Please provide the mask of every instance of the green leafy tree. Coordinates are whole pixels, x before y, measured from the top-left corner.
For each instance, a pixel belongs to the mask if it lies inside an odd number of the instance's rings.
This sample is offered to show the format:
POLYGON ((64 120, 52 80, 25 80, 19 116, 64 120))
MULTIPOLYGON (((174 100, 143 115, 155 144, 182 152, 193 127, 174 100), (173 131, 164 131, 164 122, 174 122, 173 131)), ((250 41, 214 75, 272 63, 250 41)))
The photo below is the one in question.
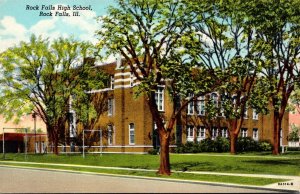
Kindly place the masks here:
POLYGON ((296 84, 295 87, 294 91, 292 93, 290 98, 288 110, 291 112, 295 113, 296 112, 300 114, 300 89, 299 85, 300 87, 300 82, 296 84))
POLYGON ((300 137, 299 133, 300 129, 300 127, 293 124, 291 126, 292 130, 289 134, 288 139, 289 141, 298 142, 300 137))
POLYGON ((170 175, 169 147, 171 135, 176 119, 180 117, 180 113, 189 102, 197 98, 197 96, 205 94, 217 85, 214 81, 213 77, 208 69, 200 68, 195 68, 187 54, 188 50, 181 45, 191 41, 188 29, 190 25, 189 21, 193 20, 188 13, 189 11, 185 1, 169 0, 160 1, 156 0, 117 0, 117 7, 110 7, 108 10, 108 15, 99 18, 101 29, 98 33, 100 39, 99 44, 100 47, 106 48, 107 55, 116 54, 120 54, 124 59, 126 65, 128 65, 135 76, 140 83, 137 87, 136 95, 145 95, 154 121, 156 123, 160 140, 160 165, 158 173, 170 175), (158 109, 155 97, 155 92, 161 84, 165 85, 166 89, 172 100, 173 112, 167 119, 158 109), (190 92, 195 92, 194 98, 187 97, 190 92), (164 124, 165 120, 167 124, 165 128, 164 124))
MULTIPOLYGON (((71 39, 65 39, 61 38, 51 41, 33 35, 29 42, 22 42, 18 45, 8 49, 0 55, 0 63, 2 68, 0 84, 1 83, 0 113, 5 115, 7 119, 17 116, 34 112, 43 120, 46 125, 49 141, 53 143, 54 147, 54 153, 58 154, 57 147, 60 141, 64 141, 65 135, 66 123, 68 123, 69 103, 71 95, 76 96, 76 100, 84 99, 87 95, 85 91, 89 88, 99 88, 103 87, 103 81, 105 77, 102 72, 92 71, 90 60, 86 60, 93 55, 95 50, 91 44, 86 42, 81 42, 71 39)), ((74 110, 81 108, 79 103, 74 103, 74 110)))
POLYGON ((205 1, 197 2, 193 1, 189 2, 192 12, 196 16, 192 25, 191 29, 194 35, 193 41, 195 45, 186 45, 187 48, 192 47, 195 52, 190 52, 193 63, 211 70, 213 72, 219 70, 223 72, 222 76, 216 78, 222 83, 214 92, 219 94, 213 97, 213 92, 210 97, 206 98, 205 116, 201 118, 206 127, 211 131, 212 123, 221 123, 217 120, 225 119, 228 127, 231 143, 230 153, 236 153, 236 142, 249 107, 255 108, 257 112, 264 112, 268 100, 261 95, 257 95, 262 88, 258 76, 264 64, 261 60, 261 53, 254 53, 254 42, 256 38, 255 29, 253 23, 248 17, 245 12, 248 8, 248 2, 228 0, 222 1, 205 1), (255 90, 256 95, 253 95, 255 90))
POLYGON ((249 1, 249 15, 252 16, 248 18, 254 23, 257 38, 254 44, 256 49, 257 53, 262 53, 262 58, 265 65, 262 73, 266 81, 264 85, 269 89, 267 94, 271 100, 271 111, 273 115, 274 126, 273 127, 273 154, 279 154, 279 144, 281 124, 292 92, 295 88, 295 84, 299 83, 299 79, 300 35, 300 0, 276 0, 266 1, 262 0, 260 1, 249 1))

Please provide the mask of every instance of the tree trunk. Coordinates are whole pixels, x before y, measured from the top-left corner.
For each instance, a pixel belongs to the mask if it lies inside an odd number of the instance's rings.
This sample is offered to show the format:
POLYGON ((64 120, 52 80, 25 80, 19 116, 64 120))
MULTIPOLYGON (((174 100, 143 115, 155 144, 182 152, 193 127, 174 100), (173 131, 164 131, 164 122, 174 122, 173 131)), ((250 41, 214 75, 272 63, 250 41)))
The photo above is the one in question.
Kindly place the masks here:
POLYGON ((235 132, 230 132, 230 153, 232 154, 236 154, 236 148, 237 134, 233 133, 235 132))
POLYGON ((160 165, 159 169, 157 173, 163 175, 170 175, 171 173, 170 166, 169 153, 169 149, 170 135, 169 135, 166 133, 164 133, 160 132, 160 165))
POLYGON ((281 123, 279 115, 279 113, 274 111, 274 115, 273 117, 274 121, 273 126, 273 148, 272 153, 273 155, 277 155, 279 154, 280 140, 280 131, 281 123))
POLYGON ((51 142, 53 147, 52 148, 53 153, 57 155, 58 155, 59 151, 58 153, 58 134, 56 129, 54 129, 56 128, 52 126, 48 126, 47 129, 49 142, 51 142))
POLYGON ((54 143, 53 141, 54 145, 54 154, 57 155, 59 154, 58 147, 58 135, 56 132, 54 135, 54 140, 53 138, 54 143))

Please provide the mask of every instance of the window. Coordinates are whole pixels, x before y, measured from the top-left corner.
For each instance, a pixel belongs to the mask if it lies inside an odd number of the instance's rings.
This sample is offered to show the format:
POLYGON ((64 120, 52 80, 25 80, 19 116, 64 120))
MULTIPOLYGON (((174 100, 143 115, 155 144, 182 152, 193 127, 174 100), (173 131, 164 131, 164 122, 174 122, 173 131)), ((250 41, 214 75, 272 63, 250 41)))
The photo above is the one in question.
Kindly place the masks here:
POLYGON ((113 126, 112 125, 108 125, 108 145, 112 145, 113 143, 113 126))
POLYGON ((194 141, 194 126, 192 125, 188 125, 187 128, 187 141, 191 141, 190 142, 194 141))
POLYGON ((113 115, 114 103, 114 99, 113 98, 109 98, 108 101, 108 115, 111 116, 113 115))
POLYGON ((200 141, 204 139, 205 139, 205 127, 204 126, 200 126, 198 129, 198 136, 197 140, 200 141))
POLYGON ((218 135, 218 129, 214 127, 212 129, 212 140, 214 140, 218 135))
POLYGON ((46 153, 46 147, 45 142, 41 142, 41 153, 46 153))
POLYGON ((133 87, 134 83, 134 76, 133 72, 130 72, 130 87, 133 87))
POLYGON ((256 141, 258 141, 259 138, 258 133, 258 129, 257 128, 253 128, 253 139, 256 141))
POLYGON ((225 109, 224 108, 228 98, 229 98, 228 94, 226 93, 225 93, 221 95, 221 100, 220 104, 221 104, 220 116, 225 117, 225 109))
POLYGON ((110 77, 110 85, 111 89, 114 89, 114 76, 112 74, 110 77))
POLYGON ((134 145, 135 143, 135 127, 133 123, 130 123, 129 126, 129 143, 130 145, 134 145))
POLYGON ((211 96, 211 100, 214 106, 217 107, 218 107, 218 97, 217 93, 212 93, 211 96))
POLYGON ((222 128, 221 131, 221 136, 225 138, 229 137, 228 136, 228 132, 227 128, 222 128))
POLYGON ((248 119, 248 109, 249 108, 245 107, 244 114, 244 119, 248 119))
POLYGON ((253 118, 254 120, 258 120, 258 114, 256 110, 254 108, 253 111, 253 118))
POLYGON ((237 96, 235 95, 233 95, 232 100, 233 105, 236 106, 237 100, 237 96))
POLYGON ((243 137, 247 137, 247 128, 242 128, 241 131, 242 132, 241 136, 243 137))
POLYGON ((39 142, 35 142, 35 153, 39 153, 40 151, 39 146, 39 142))
POLYGON ((200 115, 205 115, 205 96, 200 96, 197 101, 197 114, 200 115))
MULTIPOLYGON (((189 102, 188 105, 188 110, 187 114, 189 115, 193 115, 194 113, 194 101, 193 100, 189 102)), ((189 100, 195 96, 193 94, 189 94, 188 99, 189 100)))
POLYGON ((155 97, 156 103, 158 110, 159 111, 164 111, 164 88, 162 87, 158 87, 155 93, 155 97))

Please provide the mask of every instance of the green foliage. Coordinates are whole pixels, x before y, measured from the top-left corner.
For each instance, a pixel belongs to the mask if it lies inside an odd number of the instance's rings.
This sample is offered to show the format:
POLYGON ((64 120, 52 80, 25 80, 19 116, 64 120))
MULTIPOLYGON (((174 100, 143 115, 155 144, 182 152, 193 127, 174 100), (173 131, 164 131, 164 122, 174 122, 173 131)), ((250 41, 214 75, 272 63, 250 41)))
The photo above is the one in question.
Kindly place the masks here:
POLYGON ((211 152, 227 152, 229 151, 229 147, 230 145, 229 140, 223 137, 218 137, 214 140, 209 139, 211 138, 207 138, 201 141, 196 143, 192 142, 188 142, 185 144, 177 145, 177 146, 174 151, 176 153, 192 153, 211 152))
POLYGON ((262 141, 256 141, 254 140, 250 137, 239 137, 237 141, 237 151, 239 152, 243 152, 260 151, 270 151, 272 150, 272 146, 270 142, 266 140, 262 141))
POLYGON ((211 138, 207 138, 203 140, 199 143, 201 148, 201 151, 206 152, 214 152, 216 150, 215 147, 215 141, 210 139, 211 138))
POLYGON ((295 113, 299 113, 300 115, 300 82, 298 82, 295 86, 295 88, 291 95, 290 100, 289 106, 288 108, 289 112, 295 113))
POLYGON ((149 151, 148 149, 148 154, 153 155, 157 155, 159 153, 159 149, 150 149, 149 151))
POLYGON ((218 152, 228 152, 230 148, 230 144, 228 139, 223 137, 217 137, 215 141, 215 145, 217 153, 218 152))
POLYGON ((299 133, 300 127, 293 124, 291 126, 292 130, 289 134, 288 137, 288 141, 291 141, 298 142, 300 138, 299 135, 299 133))
POLYGON ((270 142, 268 141, 260 141, 259 144, 259 151, 271 151, 272 150, 272 146, 270 142))
POLYGON ((87 58, 93 56, 95 48, 89 42, 80 42, 76 40, 59 38, 51 42, 47 39, 43 39, 32 35, 29 42, 21 42, 16 46, 8 49, 0 55, 0 63, 3 67, 0 81, 1 87, 0 113, 4 115, 7 119, 24 114, 35 112, 40 116, 47 126, 48 133, 50 140, 57 139, 51 134, 56 134, 59 138, 64 139, 65 131, 65 125, 67 121, 69 109, 68 104, 71 96, 75 97, 73 104, 73 108, 76 110, 82 109, 81 103, 75 102, 82 102, 88 95, 85 91, 91 89, 98 89, 103 87, 104 83, 105 75, 98 71, 92 71, 91 64, 86 62, 87 58))
MULTIPOLYGON (((218 137, 214 140, 209 139, 211 138, 207 138, 201 141, 196 143, 192 142, 187 142, 186 144, 182 144, 178 145, 177 146, 174 150, 175 153, 191 153, 212 152, 216 152, 220 153, 225 152, 229 152, 230 148, 230 144, 229 139, 222 137, 218 137)), ((271 151, 272 147, 269 141, 260 141, 258 142, 253 140, 252 138, 248 137, 245 138, 239 137, 237 141, 237 152, 241 152, 266 151, 271 151)))
POLYGON ((254 140, 250 137, 239 137, 237 141, 237 152, 242 152, 255 151, 259 151, 259 146, 258 142, 254 140))

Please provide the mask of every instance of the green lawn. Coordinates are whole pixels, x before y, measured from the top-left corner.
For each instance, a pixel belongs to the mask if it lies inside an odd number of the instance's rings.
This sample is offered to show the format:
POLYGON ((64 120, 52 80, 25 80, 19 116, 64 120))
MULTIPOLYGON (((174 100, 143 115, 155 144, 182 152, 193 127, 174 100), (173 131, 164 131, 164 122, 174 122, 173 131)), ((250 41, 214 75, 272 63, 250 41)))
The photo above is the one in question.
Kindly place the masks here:
MULTIPOLYGON (((241 154, 233 156, 229 154, 197 154, 193 155, 171 154, 170 158, 172 170, 181 171, 205 171, 218 172, 241 173, 266 174, 285 175, 295 175, 300 176, 300 153, 287 154, 278 156, 266 155, 259 153, 252 153, 248 154, 241 154)), ((57 156, 50 154, 45 155, 28 155, 26 161, 30 162, 78 164, 100 166, 123 167, 132 168, 153 169, 157 169, 159 165, 159 155, 145 155, 123 154, 103 154, 102 156, 89 154, 84 160, 81 155, 61 155, 57 156)), ((6 154, 6 160, 20 161, 24 161, 24 154, 6 154)))

